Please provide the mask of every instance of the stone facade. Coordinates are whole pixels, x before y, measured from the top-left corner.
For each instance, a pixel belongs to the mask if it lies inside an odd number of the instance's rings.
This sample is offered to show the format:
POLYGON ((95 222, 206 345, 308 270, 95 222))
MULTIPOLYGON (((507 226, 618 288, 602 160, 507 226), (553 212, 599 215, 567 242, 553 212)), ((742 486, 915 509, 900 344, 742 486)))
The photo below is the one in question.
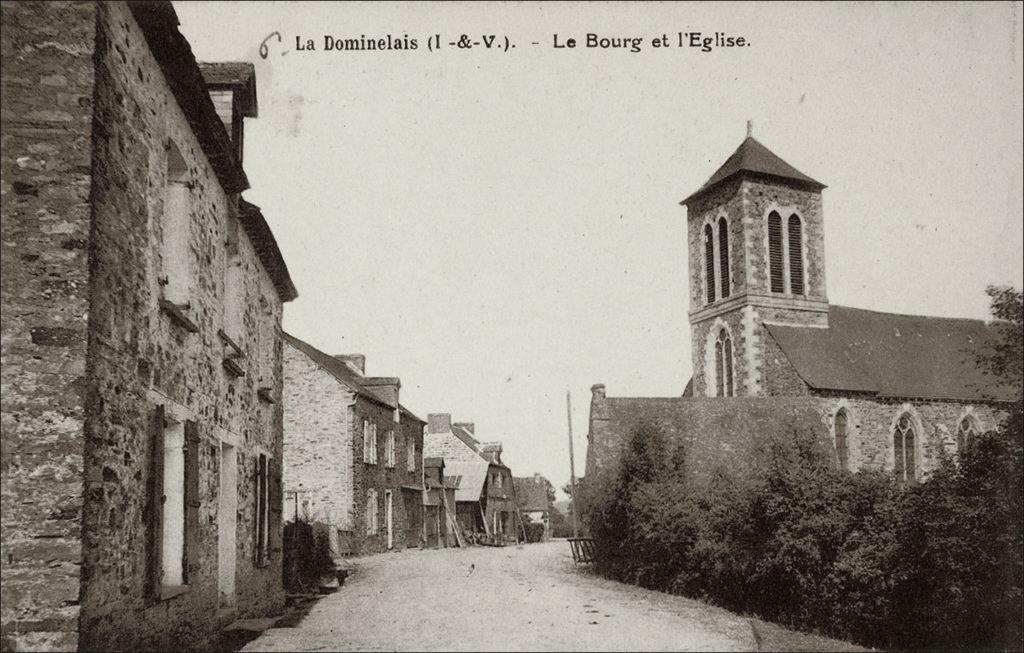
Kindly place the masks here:
POLYGON ((421 545, 423 512, 423 421, 398 403, 399 380, 379 386, 376 379, 362 376, 362 369, 351 364, 352 356, 332 356, 290 336, 285 354, 285 460, 284 491, 287 517, 308 520, 327 530, 332 551, 337 556, 375 553, 421 545), (364 450, 364 429, 376 429, 376 456, 364 450), (389 437, 393 437, 394 455, 389 459, 389 437))
POLYGON ((209 101, 199 70, 179 33, 170 3, 141 6, 113 3, 4 4, 4 208, 3 342, 4 546, 3 621, 5 648, 83 649, 168 648, 201 645, 233 619, 270 614, 283 606, 280 559, 281 373, 281 303, 295 295, 261 214, 240 216, 238 192, 245 186, 244 173, 222 147, 231 144, 209 101), (229 259, 239 266, 241 325, 230 343, 221 336, 226 310, 225 283, 229 259), (183 430, 184 478, 166 471, 167 431, 177 423, 183 430), (170 305, 165 280, 169 265, 187 269, 187 304, 170 305), (181 249, 168 261, 168 214, 182 210, 181 249), (168 204, 172 150, 181 164, 182 204, 168 204), (185 517, 185 531, 164 530, 160 516, 175 504, 185 517), (181 562, 160 557, 172 539, 182 548, 181 562), (180 584, 166 586, 168 566, 180 568, 180 584), (8 275, 7 260, 22 260, 22 271, 8 275))

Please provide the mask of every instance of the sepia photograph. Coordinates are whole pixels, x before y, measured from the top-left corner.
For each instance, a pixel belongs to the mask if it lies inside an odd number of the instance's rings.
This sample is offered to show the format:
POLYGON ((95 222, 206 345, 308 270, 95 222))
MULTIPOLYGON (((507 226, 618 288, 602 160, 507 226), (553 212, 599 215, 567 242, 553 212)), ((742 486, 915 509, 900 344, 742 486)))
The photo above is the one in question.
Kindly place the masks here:
POLYGON ((777 2, 0 0, 0 651, 1024 651, 1024 57, 1021 2, 777 2))

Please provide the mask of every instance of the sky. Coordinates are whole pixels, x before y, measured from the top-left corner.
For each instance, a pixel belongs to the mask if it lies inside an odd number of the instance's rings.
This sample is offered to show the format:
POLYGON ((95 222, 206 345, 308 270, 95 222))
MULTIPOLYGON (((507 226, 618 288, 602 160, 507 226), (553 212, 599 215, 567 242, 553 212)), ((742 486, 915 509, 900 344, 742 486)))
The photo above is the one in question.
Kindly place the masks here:
POLYGON ((691 375, 685 209, 678 202, 703 184, 743 140, 750 119, 756 138, 796 168, 823 183, 827 291, 831 303, 894 312, 987 319, 987 284, 1021 284, 1024 275, 1021 4, 549 3, 459 4, 174 2, 184 33, 200 61, 251 60, 256 68, 260 117, 246 121, 245 166, 252 187, 244 196, 264 209, 300 295, 284 312, 284 329, 328 353, 364 353, 368 375, 401 377, 401 402, 422 417, 442 412, 475 424, 478 440, 504 442, 503 460, 518 475, 541 473, 561 488, 569 479, 566 393, 571 392, 576 474, 583 475, 591 385, 603 382, 609 396, 678 396, 691 375), (325 41, 360 37, 417 39, 416 51, 324 51, 325 41), (701 49, 677 46, 679 32, 745 37, 746 47, 701 49), (643 37, 640 49, 586 47, 588 33, 601 38, 643 37), (451 46, 463 34, 481 45, 466 49, 451 46), (483 47, 484 35, 497 35, 493 49, 483 47), (665 34, 671 47, 652 47, 665 34), (436 33, 442 47, 426 47, 436 33))

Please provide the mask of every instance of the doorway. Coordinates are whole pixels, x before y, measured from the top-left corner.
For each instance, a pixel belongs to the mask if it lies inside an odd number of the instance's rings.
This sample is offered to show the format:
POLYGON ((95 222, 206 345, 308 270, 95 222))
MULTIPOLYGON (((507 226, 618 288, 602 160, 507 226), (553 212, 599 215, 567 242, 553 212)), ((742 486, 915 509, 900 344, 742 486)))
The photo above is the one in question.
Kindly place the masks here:
POLYGON ((237 545, 237 454, 234 446, 221 442, 218 515, 218 572, 219 606, 224 607, 232 606, 235 600, 236 549, 237 545))
POLYGON ((387 539, 387 549, 391 550, 394 544, 393 539, 393 494, 391 490, 385 490, 385 516, 387 539))

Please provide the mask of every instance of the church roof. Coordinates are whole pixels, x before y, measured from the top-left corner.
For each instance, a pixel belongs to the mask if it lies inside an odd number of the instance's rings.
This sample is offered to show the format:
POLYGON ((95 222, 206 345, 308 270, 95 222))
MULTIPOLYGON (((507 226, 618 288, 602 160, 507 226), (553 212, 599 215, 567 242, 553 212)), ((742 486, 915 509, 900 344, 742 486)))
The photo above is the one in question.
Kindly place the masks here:
POLYGON ((1013 401, 1017 391, 984 370, 977 360, 1000 341, 1001 324, 988 324, 979 320, 893 314, 832 305, 829 310, 829 328, 816 328, 766 323, 768 330, 804 382, 814 389, 872 393, 881 397, 979 401, 1013 401))
POLYGON ((708 180, 702 187, 681 202, 684 205, 719 184, 737 175, 744 173, 778 179, 785 179, 799 186, 815 190, 821 190, 827 186, 802 173, 779 157, 751 136, 748 136, 725 162, 708 180))

